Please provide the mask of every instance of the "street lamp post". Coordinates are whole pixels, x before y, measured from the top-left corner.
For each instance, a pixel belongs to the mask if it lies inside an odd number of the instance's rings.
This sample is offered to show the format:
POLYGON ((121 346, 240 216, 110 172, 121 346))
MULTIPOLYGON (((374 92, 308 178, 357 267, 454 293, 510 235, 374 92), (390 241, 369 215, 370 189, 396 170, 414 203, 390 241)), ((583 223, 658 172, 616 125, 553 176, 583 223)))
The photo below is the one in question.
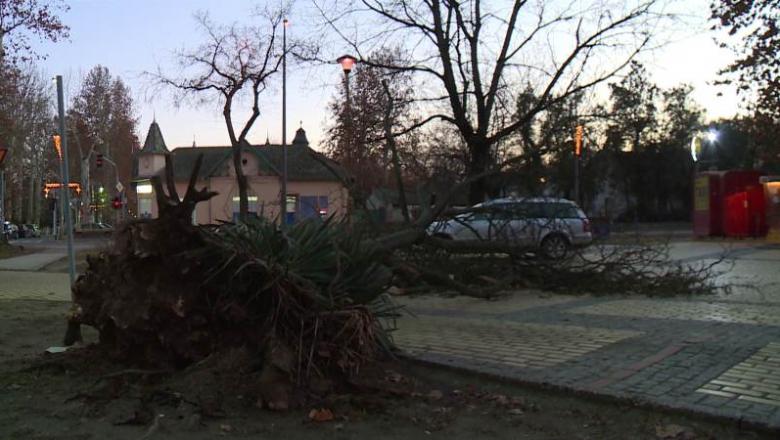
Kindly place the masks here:
MULTIPOLYGON (((116 184, 115 188, 120 198, 124 188, 120 181, 117 164, 107 156, 105 154, 102 159, 102 160, 112 165, 115 171, 116 184)), ((121 220, 122 211, 118 209, 115 212, 115 227, 118 227, 121 220)))
MULTIPOLYGON (((713 147, 715 147, 719 135, 716 129, 711 129, 705 132, 702 131, 694 134, 691 143, 691 155, 694 161, 695 168, 695 172, 699 171, 700 163, 707 161, 703 160, 704 152, 704 141, 707 141, 710 150, 708 156, 712 156, 713 154, 713 147)), ((713 163, 715 161, 710 157, 709 162, 713 163)))
POLYGON ((350 111, 350 97, 349 80, 349 76, 357 61, 357 59, 350 55, 343 55, 336 60, 341 66, 345 76, 345 80, 346 102, 348 114, 350 111))
POLYGON ((280 226, 284 226, 287 221, 287 191, 288 169, 288 155, 286 141, 286 30, 289 25, 289 21, 285 18, 283 21, 283 32, 282 75, 282 147, 283 165, 280 204, 280 226))
POLYGON ((349 76, 357 61, 355 57, 348 55, 343 55, 336 60, 341 66, 344 73, 344 78, 346 98, 346 107, 345 136, 350 145, 348 145, 348 154, 354 159, 356 159, 351 143, 352 141, 352 115, 351 110, 350 87, 349 89, 350 81, 349 76))

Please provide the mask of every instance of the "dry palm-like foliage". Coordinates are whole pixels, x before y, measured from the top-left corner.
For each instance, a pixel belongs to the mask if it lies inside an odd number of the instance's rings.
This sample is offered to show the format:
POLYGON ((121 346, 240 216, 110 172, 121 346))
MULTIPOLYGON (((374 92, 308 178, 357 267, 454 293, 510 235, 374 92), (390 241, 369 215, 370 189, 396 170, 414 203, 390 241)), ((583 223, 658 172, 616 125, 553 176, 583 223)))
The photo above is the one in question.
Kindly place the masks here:
MULTIPOLYGON (((376 251, 345 225, 329 221, 305 222, 283 228, 258 218, 239 225, 227 224, 209 227, 193 226, 189 220, 196 203, 214 196, 205 190, 195 191, 193 178, 182 200, 171 183, 165 192, 161 178, 153 180, 160 208, 160 218, 131 223, 116 234, 114 248, 89 261, 89 267, 74 285, 75 307, 71 322, 97 327, 101 345, 112 355, 132 364, 151 367, 183 368, 236 348, 249 352, 264 383, 276 392, 265 400, 284 408, 292 384, 305 386, 312 377, 334 378, 356 372, 364 364, 390 351, 390 340, 384 323, 390 322, 397 309, 383 296, 392 274, 375 256, 376 251)), ((166 168, 167 183, 172 182, 170 158, 166 168)))

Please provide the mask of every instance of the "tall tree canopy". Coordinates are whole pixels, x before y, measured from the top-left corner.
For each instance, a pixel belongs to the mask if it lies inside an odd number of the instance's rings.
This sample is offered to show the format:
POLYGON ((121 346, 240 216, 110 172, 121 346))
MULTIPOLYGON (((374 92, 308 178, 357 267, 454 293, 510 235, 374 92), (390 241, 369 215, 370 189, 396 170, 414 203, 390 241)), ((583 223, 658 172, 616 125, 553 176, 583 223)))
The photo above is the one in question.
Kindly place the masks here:
POLYGON ((0 75, 0 138, 3 146, 9 148, 9 154, 3 164, 6 184, 5 218, 28 223, 39 223, 41 203, 41 182, 58 175, 50 137, 54 127, 53 108, 51 104, 50 83, 46 77, 31 66, 23 69, 9 66, 5 75, 0 75))
POLYGON ((780 0, 724 0, 711 2, 712 18, 717 21, 714 27, 728 31, 728 37, 722 42, 722 46, 731 47, 737 56, 736 60, 722 71, 723 78, 722 83, 729 85, 735 84, 739 93, 747 103, 750 115, 737 119, 736 123, 751 139, 748 157, 753 158, 742 161, 750 166, 762 166, 766 171, 775 172, 780 169, 780 146, 777 141, 780 130, 780 0))
POLYGON ((36 36, 42 40, 49 40, 55 42, 68 36, 68 27, 60 21, 58 14, 67 11, 68 7, 59 0, 0 0, 0 61, 10 62, 25 61, 40 56, 32 50, 30 36, 36 36))
POLYGON ((401 0, 389 3, 375 0, 361 0, 359 6, 350 1, 346 10, 341 3, 324 1, 319 7, 332 30, 341 37, 342 44, 349 44, 361 63, 394 71, 415 73, 421 94, 418 99, 427 104, 427 116, 406 129, 411 129, 434 120, 442 121, 455 127, 467 146, 469 155, 468 175, 473 180, 468 193, 472 202, 481 201, 489 191, 486 179, 480 177, 495 168, 494 149, 540 112, 567 97, 607 80, 624 67, 650 40, 649 32, 664 14, 656 14, 656 0, 612 2, 530 2, 523 0, 502 2, 427 0, 401 0), (390 42, 405 41, 413 56, 401 62, 381 63, 366 55, 390 42), (533 84, 539 100, 521 114, 515 112, 516 94, 525 90, 521 84, 533 84))
POLYGON ((726 83, 735 82, 740 92, 750 99, 757 97, 756 109, 761 113, 766 113, 780 119, 780 0, 718 0, 711 3, 712 18, 717 20, 716 28, 726 29, 731 40, 723 45, 732 47, 738 58, 725 69, 726 83))
MULTIPOLYGON (((72 100, 68 121, 71 138, 69 145, 71 153, 71 175, 75 179, 79 177, 83 188, 82 197, 83 206, 96 205, 91 187, 96 183, 112 191, 118 181, 129 189, 132 169, 132 156, 139 142, 136 131, 138 119, 135 115, 133 99, 130 91, 121 78, 113 76, 108 68, 99 65, 92 68, 84 78, 77 93, 72 100), (98 170, 94 159, 97 154, 102 154, 107 160, 102 169, 98 170)), ((84 210, 84 217, 89 214, 84 210)))
MULTIPOLYGON (((405 72, 393 72, 383 68, 367 65, 356 68, 349 77, 350 96, 346 97, 346 87, 339 87, 329 106, 331 117, 330 125, 327 130, 328 138, 326 145, 329 155, 341 163, 355 178, 355 189, 365 194, 373 188, 387 184, 388 168, 391 161, 391 153, 386 149, 384 124, 386 117, 394 130, 400 130, 411 121, 413 92, 410 74, 405 72), (391 115, 384 114, 391 104, 382 84, 384 80, 393 99, 391 115)), ((368 58, 381 63, 388 63, 403 56, 398 49, 380 50, 368 58)), ((411 148, 409 144, 416 139, 409 134, 395 138, 397 147, 404 153, 411 148)))

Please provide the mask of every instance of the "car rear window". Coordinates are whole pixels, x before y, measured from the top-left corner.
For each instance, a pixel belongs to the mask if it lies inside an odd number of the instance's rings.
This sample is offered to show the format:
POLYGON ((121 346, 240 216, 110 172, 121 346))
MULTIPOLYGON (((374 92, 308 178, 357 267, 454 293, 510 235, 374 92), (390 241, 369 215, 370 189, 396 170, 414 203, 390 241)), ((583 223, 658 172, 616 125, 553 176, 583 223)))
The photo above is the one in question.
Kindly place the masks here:
POLYGON ((544 205, 545 217, 552 218, 579 218, 577 208, 573 205, 565 203, 546 203, 542 205, 544 205))
POLYGON ((527 218, 580 218, 577 207, 571 204, 566 203, 544 202, 526 202, 528 203, 508 204, 500 205, 501 209, 505 209, 512 212, 514 218, 520 219, 527 218))

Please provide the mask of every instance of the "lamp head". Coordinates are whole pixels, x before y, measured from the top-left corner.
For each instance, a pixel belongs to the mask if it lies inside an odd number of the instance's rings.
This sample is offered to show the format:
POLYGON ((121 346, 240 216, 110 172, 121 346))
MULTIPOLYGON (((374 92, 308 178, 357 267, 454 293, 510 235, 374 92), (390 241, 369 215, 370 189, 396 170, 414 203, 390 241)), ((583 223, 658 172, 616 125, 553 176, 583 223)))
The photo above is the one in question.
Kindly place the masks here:
POLYGON ((358 59, 350 55, 343 55, 336 60, 341 66, 345 74, 349 74, 354 67, 358 59))

